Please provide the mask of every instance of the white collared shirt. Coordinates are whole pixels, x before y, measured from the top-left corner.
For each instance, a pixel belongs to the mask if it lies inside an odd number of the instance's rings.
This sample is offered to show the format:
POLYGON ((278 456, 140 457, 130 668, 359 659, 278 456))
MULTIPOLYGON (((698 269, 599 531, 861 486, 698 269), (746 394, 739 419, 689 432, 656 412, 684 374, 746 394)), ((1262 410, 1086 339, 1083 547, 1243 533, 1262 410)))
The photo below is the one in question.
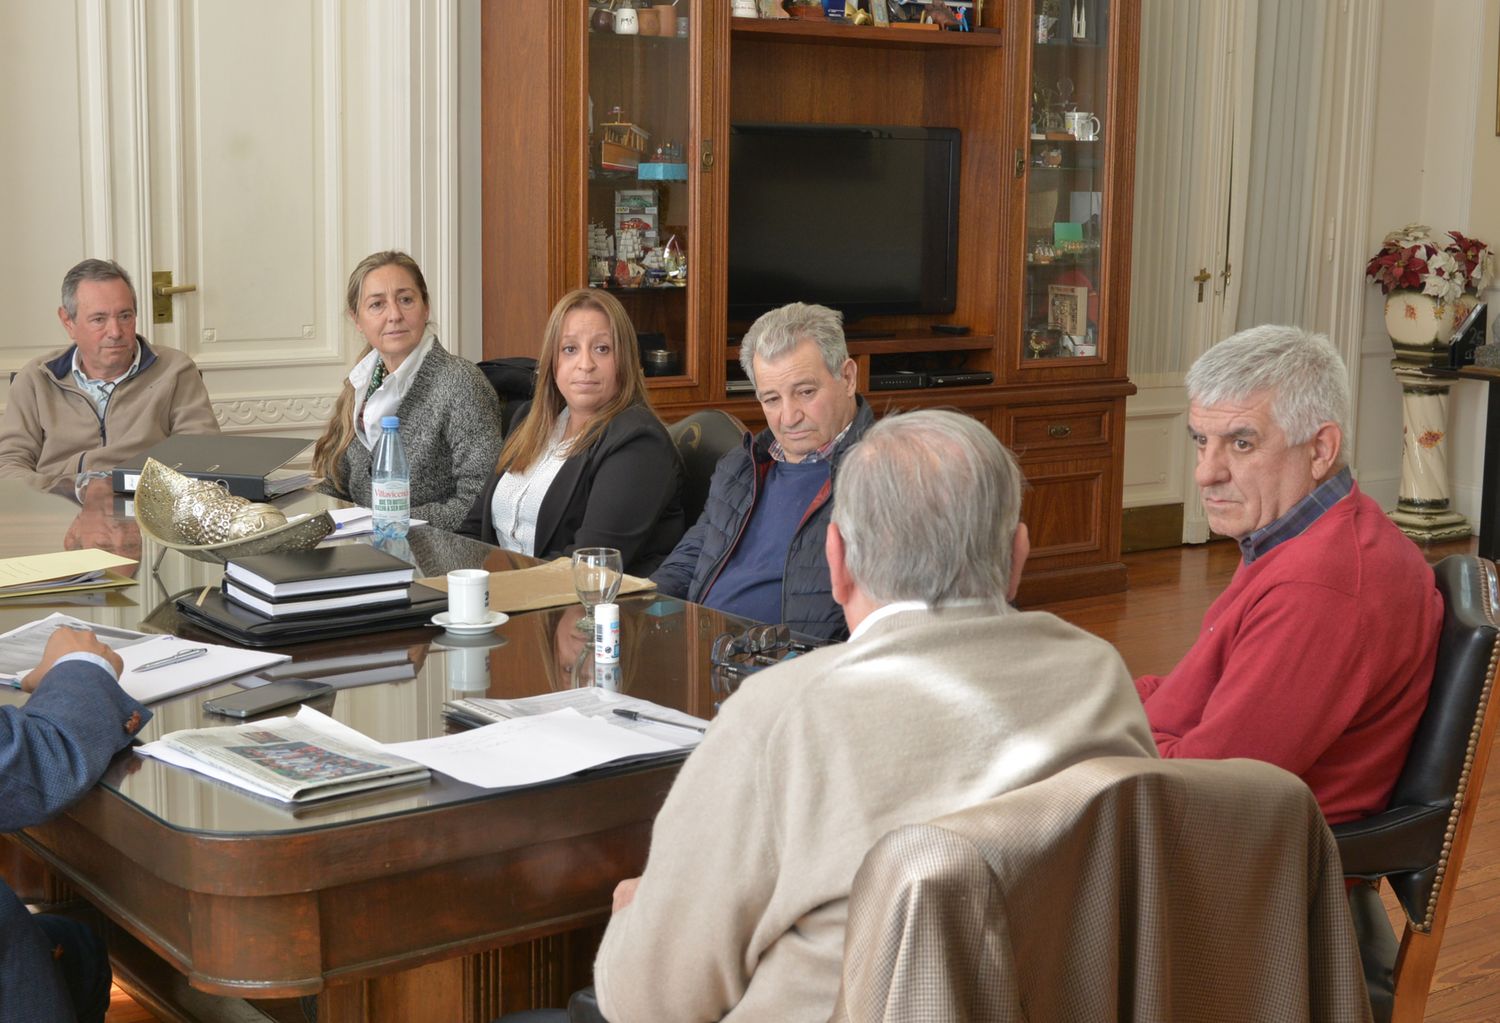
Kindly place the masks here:
POLYGON ((119 383, 133 375, 139 370, 142 349, 138 339, 135 345, 135 354, 131 365, 126 372, 112 380, 102 380, 89 378, 81 362, 78 349, 75 344, 72 361, 72 372, 76 383, 88 395, 95 405, 99 415, 103 417, 114 389, 119 383))
MULTIPOLYGON (((911 600, 893 602, 882 606, 869 613, 851 633, 848 641, 852 642, 863 634, 877 622, 896 614, 911 611, 925 611, 932 610, 931 606, 922 601, 911 600)), ((952 608, 981 606, 995 602, 979 598, 968 598, 946 602, 941 607, 945 609, 952 608)), ((1008 605, 1002 601, 997 605, 1002 609, 1008 609, 1008 605)))
POLYGON ((564 439, 570 415, 564 407, 549 438, 546 451, 523 472, 506 471, 501 477, 492 495, 491 518, 497 546, 535 557, 536 529, 541 505, 552 484, 567 458, 564 439))
POLYGON ((925 611, 930 609, 929 605, 922 601, 897 601, 882 606, 869 613, 850 634, 849 641, 852 642, 858 638, 877 622, 898 613, 909 611, 925 611))
POLYGON ((386 375, 378 389, 366 399, 363 397, 381 354, 373 349, 352 368, 347 378, 354 389, 356 400, 353 413, 356 435, 366 449, 373 449, 381 434, 380 418, 387 415, 396 415, 405 394, 410 390, 420 366, 437 340, 435 335, 429 334, 395 371, 386 375))

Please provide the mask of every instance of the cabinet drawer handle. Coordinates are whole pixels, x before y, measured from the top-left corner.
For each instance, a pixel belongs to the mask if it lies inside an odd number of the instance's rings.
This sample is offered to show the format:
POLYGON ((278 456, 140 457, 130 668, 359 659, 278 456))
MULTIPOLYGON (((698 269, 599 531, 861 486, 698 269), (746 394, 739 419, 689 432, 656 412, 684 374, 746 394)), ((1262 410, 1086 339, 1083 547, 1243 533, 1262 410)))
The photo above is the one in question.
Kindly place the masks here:
POLYGON ((1048 427, 1047 430, 1049 436, 1054 439, 1063 439, 1069 437, 1072 431, 1071 425, 1063 424, 1056 424, 1048 427))

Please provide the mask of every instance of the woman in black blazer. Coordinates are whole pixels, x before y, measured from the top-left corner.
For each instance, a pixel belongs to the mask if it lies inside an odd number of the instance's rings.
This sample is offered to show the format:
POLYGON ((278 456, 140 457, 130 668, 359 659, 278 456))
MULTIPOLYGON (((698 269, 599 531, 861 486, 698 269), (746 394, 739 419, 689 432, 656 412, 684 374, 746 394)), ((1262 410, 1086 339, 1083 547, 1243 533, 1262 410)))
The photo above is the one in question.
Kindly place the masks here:
POLYGON ((671 438, 648 404, 634 328, 619 301, 605 291, 584 288, 565 294, 550 315, 538 364, 537 394, 521 411, 500 455, 496 471, 473 505, 459 532, 499 546, 550 560, 581 547, 619 548, 626 572, 646 576, 670 553, 686 528, 681 505, 682 466, 671 438))

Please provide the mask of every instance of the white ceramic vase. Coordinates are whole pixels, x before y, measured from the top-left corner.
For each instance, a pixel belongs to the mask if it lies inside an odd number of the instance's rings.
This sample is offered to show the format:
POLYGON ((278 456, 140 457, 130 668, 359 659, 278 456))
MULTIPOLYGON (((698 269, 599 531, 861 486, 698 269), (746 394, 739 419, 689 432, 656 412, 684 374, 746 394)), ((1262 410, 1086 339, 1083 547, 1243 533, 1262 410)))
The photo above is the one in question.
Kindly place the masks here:
POLYGON ((1463 322, 1478 300, 1478 296, 1468 291, 1452 302, 1446 302, 1420 292, 1399 289, 1389 294, 1385 301, 1385 320, 1388 333, 1397 349, 1430 348, 1446 344, 1459 324, 1463 322))

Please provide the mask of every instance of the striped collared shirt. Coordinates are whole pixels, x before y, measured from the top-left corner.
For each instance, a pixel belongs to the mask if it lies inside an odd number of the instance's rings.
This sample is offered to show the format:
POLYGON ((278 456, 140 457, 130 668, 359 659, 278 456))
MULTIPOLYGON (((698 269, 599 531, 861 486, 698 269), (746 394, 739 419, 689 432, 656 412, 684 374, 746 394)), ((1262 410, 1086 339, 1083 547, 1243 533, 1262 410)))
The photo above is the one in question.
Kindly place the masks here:
POLYGON ((125 373, 113 380, 99 380, 88 378, 81 363, 78 350, 75 345, 72 363, 73 378, 79 387, 88 395, 95 405, 99 416, 103 416, 113 391, 118 384, 136 373, 139 369, 141 358, 141 344, 137 341, 134 359, 130 367, 125 373))
POLYGON ((1346 467, 1319 485, 1277 520, 1249 534, 1238 541, 1244 563, 1248 565, 1277 546, 1298 536, 1310 527, 1327 511, 1351 492, 1353 482, 1350 469, 1346 467))
MULTIPOLYGON (((849 430, 853 423, 852 419, 831 441, 806 455, 802 459, 803 464, 820 462, 828 460, 833 451, 849 430)), ((773 439, 768 448, 768 452, 773 459, 780 462, 788 461, 784 450, 779 441, 773 439)))

